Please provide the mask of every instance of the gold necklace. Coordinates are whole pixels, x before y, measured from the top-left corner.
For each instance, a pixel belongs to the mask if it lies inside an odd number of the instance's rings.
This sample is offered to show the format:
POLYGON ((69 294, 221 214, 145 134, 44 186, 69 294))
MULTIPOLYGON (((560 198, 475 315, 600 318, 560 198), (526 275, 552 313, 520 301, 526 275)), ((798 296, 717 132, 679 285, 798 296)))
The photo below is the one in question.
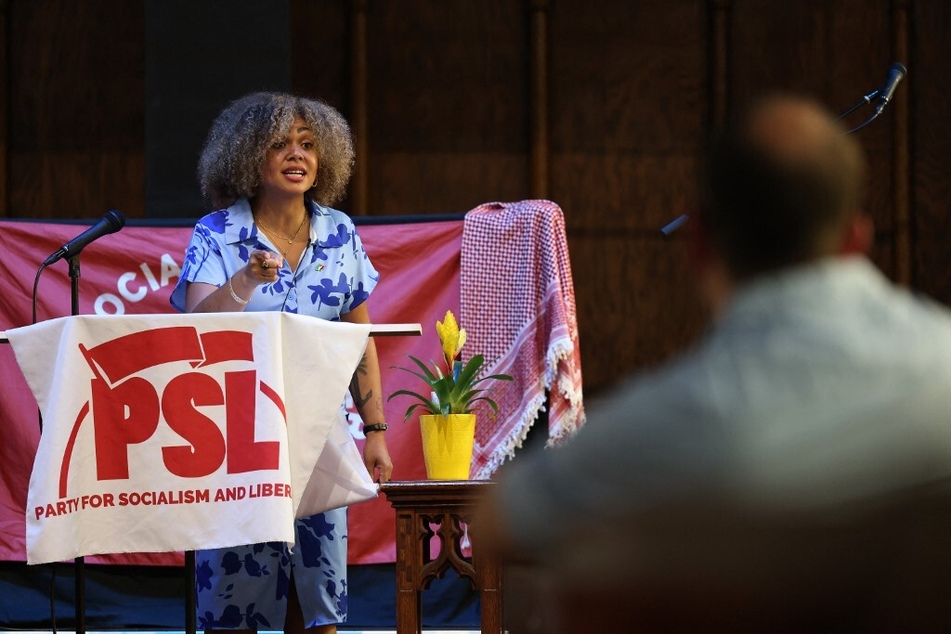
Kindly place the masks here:
POLYGON ((282 255, 284 259, 287 259, 287 250, 283 249, 280 245, 275 242, 275 246, 282 255))
POLYGON ((267 233, 269 237, 276 238, 280 238, 284 240, 289 244, 293 244, 300 233, 308 217, 306 212, 300 224, 292 237, 287 237, 276 233, 257 218, 254 219, 257 224, 267 233))

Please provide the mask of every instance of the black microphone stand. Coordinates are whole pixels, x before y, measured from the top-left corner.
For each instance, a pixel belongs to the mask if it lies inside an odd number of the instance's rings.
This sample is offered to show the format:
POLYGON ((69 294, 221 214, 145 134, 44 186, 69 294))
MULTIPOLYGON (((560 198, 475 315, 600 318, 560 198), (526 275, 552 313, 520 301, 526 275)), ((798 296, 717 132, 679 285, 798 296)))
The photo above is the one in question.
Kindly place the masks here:
POLYGON ((841 113, 835 120, 836 121, 843 119, 858 109, 870 103, 873 99, 879 95, 880 91, 876 89, 864 96, 858 102, 841 113))
MULTIPOLYGON (((32 298, 33 310, 33 324, 37 324, 37 295, 40 276, 47 266, 62 258, 67 259, 69 276, 71 281, 71 316, 79 316, 79 280, 81 276, 79 255, 85 246, 102 235, 118 231, 125 224, 125 219, 121 212, 112 209, 94 226, 76 238, 69 242, 43 262, 37 272, 34 281, 32 298)), ((85 576, 84 557, 76 557, 74 561, 75 587, 75 634, 86 634, 85 612, 85 576)), ((53 616, 53 624, 55 632, 55 582, 51 586, 51 612, 53 616)), ((38 417, 41 436, 43 432, 42 411, 38 417)), ((52 578, 55 580, 55 567, 52 578)))
MULTIPOLYGON (((85 615, 85 576, 84 557, 76 557, 74 561, 75 589, 75 634, 85 634, 86 630, 85 615)), ((79 316, 79 306, 80 252, 67 258, 69 274, 71 282, 71 316, 79 316)))
MULTIPOLYGON (((855 104, 841 113, 834 121, 839 121, 864 105, 870 104, 873 99, 880 95, 881 90, 874 90, 866 95, 859 101, 855 104)), ((882 111, 882 107, 878 107, 875 111, 869 118, 859 125, 847 131, 846 135, 851 134, 863 128, 868 125, 878 117, 882 111)))
MULTIPOLYGON (((195 551, 186 551, 185 557, 186 594, 185 607, 185 633, 194 634, 197 628, 196 620, 195 573, 195 551)), ((76 557, 74 561, 75 599, 75 634, 86 634, 85 611, 85 562, 84 557, 76 557)), ((81 276, 80 261, 80 252, 66 258, 68 263, 68 272, 71 284, 71 316, 79 316, 79 280, 81 276)))
POLYGON ((71 283, 71 315, 75 316, 79 315, 79 288, 80 270, 79 253, 67 258, 69 275, 71 283))
POLYGON ((185 583, 186 594, 185 601, 185 634, 196 634, 197 628, 197 621, 196 617, 197 607, 196 559, 196 555, 194 550, 189 550, 184 552, 184 561, 185 583))

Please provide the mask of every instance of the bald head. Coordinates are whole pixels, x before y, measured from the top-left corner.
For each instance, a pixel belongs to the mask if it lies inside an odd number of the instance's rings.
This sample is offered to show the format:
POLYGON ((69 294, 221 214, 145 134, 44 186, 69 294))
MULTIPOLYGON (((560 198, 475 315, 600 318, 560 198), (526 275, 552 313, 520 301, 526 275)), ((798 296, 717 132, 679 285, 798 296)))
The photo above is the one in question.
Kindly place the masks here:
POLYGON ((847 221, 858 212, 865 178, 864 158, 858 144, 833 121, 831 115, 813 102, 793 97, 774 97, 759 103, 714 139, 708 156, 704 208, 701 218, 704 228, 733 275, 740 279, 829 255, 835 252, 847 221))

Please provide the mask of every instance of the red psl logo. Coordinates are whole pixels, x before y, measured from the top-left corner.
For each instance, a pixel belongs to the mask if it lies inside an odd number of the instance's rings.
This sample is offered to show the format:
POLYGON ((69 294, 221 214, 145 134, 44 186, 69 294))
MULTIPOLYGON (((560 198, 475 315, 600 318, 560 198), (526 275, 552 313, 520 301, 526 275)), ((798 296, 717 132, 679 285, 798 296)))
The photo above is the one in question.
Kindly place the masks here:
POLYGON ((279 441, 255 441, 254 421, 258 391, 273 402, 286 422, 284 403, 275 390, 257 379, 255 369, 224 372, 223 385, 213 377, 196 370, 215 364, 230 361, 253 361, 252 333, 240 331, 216 331, 199 334, 194 327, 182 326, 144 330, 117 338, 91 348, 78 347, 96 376, 91 381, 91 399, 84 404, 73 425, 60 470, 59 495, 66 498, 68 470, 79 429, 91 410, 93 414, 97 480, 129 479, 129 446, 144 442, 154 435, 162 418, 186 443, 161 447, 163 463, 170 473, 185 478, 196 478, 209 475, 225 464, 228 474, 279 469, 279 441), (136 375, 148 368, 186 360, 195 371, 185 372, 172 378, 161 393, 146 379, 136 375), (225 431, 223 435, 217 423, 199 410, 211 406, 225 406, 225 431))

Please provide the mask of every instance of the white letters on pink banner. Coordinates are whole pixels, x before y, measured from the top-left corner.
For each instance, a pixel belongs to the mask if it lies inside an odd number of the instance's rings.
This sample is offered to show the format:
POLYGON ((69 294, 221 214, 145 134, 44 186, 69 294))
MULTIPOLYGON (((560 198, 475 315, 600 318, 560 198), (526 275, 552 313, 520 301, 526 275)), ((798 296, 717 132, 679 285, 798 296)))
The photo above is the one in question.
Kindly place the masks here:
POLYGON ((350 436, 340 425, 340 407, 349 382, 366 345, 370 327, 278 313, 67 317, 7 331, 17 359, 41 409, 44 427, 32 474, 27 505, 27 554, 29 563, 36 564, 95 554, 191 550, 267 541, 294 542, 293 518, 373 498, 377 491, 350 436), (335 464, 334 477, 328 477, 326 464, 335 464))

